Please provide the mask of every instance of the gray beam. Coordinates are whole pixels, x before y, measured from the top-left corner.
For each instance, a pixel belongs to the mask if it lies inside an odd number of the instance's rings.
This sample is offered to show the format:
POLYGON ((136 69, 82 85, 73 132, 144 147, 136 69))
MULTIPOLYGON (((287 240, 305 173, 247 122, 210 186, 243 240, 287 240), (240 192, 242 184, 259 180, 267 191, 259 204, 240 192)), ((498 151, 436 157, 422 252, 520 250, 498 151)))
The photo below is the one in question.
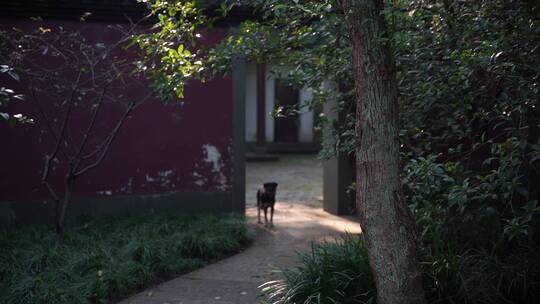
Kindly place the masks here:
POLYGON ((231 207, 232 211, 244 213, 245 211, 245 155, 246 151, 245 144, 245 106, 246 102, 245 98, 246 88, 246 66, 244 58, 239 58, 234 61, 232 74, 233 80, 233 98, 234 102, 233 117, 233 174, 232 197, 232 203, 231 207))

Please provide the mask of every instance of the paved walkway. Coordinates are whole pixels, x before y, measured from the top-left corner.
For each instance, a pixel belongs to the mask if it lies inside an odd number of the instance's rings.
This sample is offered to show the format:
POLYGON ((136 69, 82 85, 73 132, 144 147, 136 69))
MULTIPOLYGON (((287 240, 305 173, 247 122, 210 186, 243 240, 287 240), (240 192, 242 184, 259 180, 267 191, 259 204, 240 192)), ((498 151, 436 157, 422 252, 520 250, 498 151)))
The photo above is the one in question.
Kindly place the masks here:
POLYGON ((320 241, 333 238, 346 231, 360 233, 359 225, 351 218, 339 217, 326 213, 321 209, 322 189, 322 165, 312 156, 282 156, 279 162, 248 163, 246 171, 247 183, 247 215, 251 226, 255 228, 256 236, 253 246, 241 253, 206 267, 149 289, 123 301, 119 304, 137 303, 152 304, 207 304, 211 303, 222 304, 249 304, 258 303, 258 286, 267 281, 280 278, 279 270, 295 264, 297 250, 309 250, 312 241, 320 241), (268 229, 256 223, 255 193, 260 184, 265 181, 275 181, 279 183, 277 194, 276 212, 274 218, 275 227, 268 229))

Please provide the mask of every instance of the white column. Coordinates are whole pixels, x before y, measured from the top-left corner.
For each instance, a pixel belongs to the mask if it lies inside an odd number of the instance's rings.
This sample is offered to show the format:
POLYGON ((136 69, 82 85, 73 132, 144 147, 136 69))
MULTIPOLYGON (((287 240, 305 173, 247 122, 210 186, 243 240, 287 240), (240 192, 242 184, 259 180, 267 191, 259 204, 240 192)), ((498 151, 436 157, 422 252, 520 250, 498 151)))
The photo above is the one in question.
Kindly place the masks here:
POLYGON ((245 133, 246 139, 245 137, 246 142, 256 142, 257 130, 257 92, 256 65, 252 63, 248 63, 246 66, 246 104, 245 111, 246 121, 245 133))
POLYGON ((314 117, 313 110, 309 109, 306 105, 312 100, 313 96, 313 90, 310 88, 302 88, 299 92, 299 99, 300 109, 301 113, 299 119, 300 124, 299 129, 299 134, 298 138, 300 143, 313 143, 314 137, 313 131, 314 123, 314 117))
POLYGON ((275 79, 271 72, 271 66, 267 65, 266 69, 265 92, 265 113, 266 117, 265 122, 265 136, 266 142, 274 142, 274 118, 269 114, 274 110, 275 104, 275 79))

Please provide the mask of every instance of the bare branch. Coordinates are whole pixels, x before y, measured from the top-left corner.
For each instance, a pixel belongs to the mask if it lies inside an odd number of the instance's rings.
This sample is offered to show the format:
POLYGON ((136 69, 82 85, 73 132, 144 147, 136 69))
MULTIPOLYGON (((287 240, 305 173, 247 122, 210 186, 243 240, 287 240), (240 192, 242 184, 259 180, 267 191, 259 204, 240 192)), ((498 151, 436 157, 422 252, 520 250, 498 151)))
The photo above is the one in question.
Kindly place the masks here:
POLYGON ((103 160, 109 149, 112 142, 116 136, 119 130, 133 109, 141 103, 132 102, 127 108, 123 115, 118 122, 112 132, 102 150, 102 152, 98 159, 93 163, 80 170, 73 173, 74 177, 77 177, 98 166, 103 160))
MULTIPOLYGON (((39 114, 45 122, 47 128, 54 138, 55 142, 59 140, 58 136, 55 131, 51 124, 49 119, 42 107, 36 96, 35 89, 35 88, 32 83, 30 86, 30 90, 32 97, 32 99, 36 105, 36 106, 38 110, 39 114)), ((60 151, 67 159, 69 158, 65 150, 61 149, 60 151)))
MULTIPOLYGON (((101 152, 106 147, 108 142, 111 140, 111 136, 113 136, 113 134, 109 134, 103 141, 102 143, 97 146, 95 150, 92 151, 87 154, 80 156, 80 160, 82 161, 87 160, 92 158, 101 152)), ((127 107, 132 107, 132 111, 133 110, 137 108, 141 105, 143 104, 155 94, 151 92, 147 94, 145 94, 147 95, 137 102, 134 101, 129 104, 125 105, 127 107)), ((114 100, 116 99, 111 99, 114 100)))
POLYGON ((48 179, 50 171, 50 164, 52 160, 54 160, 60 149, 62 144, 66 128, 68 123, 72 105, 76 90, 78 84, 81 76, 80 71, 77 78, 71 93, 70 99, 68 100, 69 104, 65 114, 60 134, 57 138, 55 149, 51 155, 46 155, 43 173, 41 181, 47 188, 55 200, 59 200, 57 196, 52 189, 49 183, 48 184, 48 179))
MULTIPOLYGON (((50 195, 53 199, 54 201, 58 203, 60 201, 58 196, 48 181, 42 179, 42 183, 48 191, 50 195)), ((48 169, 47 170, 48 172, 48 169)))
MULTIPOLYGON (((62 125, 58 139, 57 144, 53 153, 50 157, 54 158, 58 152, 62 142, 64 141, 64 138, 69 120, 76 91, 80 81, 81 76, 82 72, 79 72, 77 78, 73 87, 71 91, 70 97, 67 102, 68 102, 67 106, 68 106, 64 116, 62 125)), ((67 147, 67 142, 66 145, 67 147)))
POLYGON ((102 105, 107 88, 107 86, 106 85, 103 89, 101 94, 92 112, 90 122, 84 134, 83 133, 83 138, 75 157, 76 163, 74 166, 74 172, 78 167, 82 160, 81 156, 88 139, 89 135, 93 128, 94 127, 98 112, 102 105))

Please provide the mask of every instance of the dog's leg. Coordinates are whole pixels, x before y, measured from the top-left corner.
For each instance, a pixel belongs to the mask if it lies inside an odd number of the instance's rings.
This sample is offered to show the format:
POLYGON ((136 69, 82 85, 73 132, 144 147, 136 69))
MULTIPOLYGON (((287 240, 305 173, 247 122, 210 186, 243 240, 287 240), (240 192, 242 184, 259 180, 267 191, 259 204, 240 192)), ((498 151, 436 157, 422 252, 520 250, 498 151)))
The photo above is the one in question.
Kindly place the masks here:
POLYGON ((261 202, 260 193, 258 190, 257 195, 257 202, 258 218, 258 222, 260 225, 261 221, 261 202))
POLYGON ((265 205, 264 209, 265 225, 266 227, 268 224, 267 211, 268 209, 265 205))
POLYGON ((272 205, 271 208, 270 224, 271 227, 273 227, 273 221, 274 209, 274 205, 272 205))

